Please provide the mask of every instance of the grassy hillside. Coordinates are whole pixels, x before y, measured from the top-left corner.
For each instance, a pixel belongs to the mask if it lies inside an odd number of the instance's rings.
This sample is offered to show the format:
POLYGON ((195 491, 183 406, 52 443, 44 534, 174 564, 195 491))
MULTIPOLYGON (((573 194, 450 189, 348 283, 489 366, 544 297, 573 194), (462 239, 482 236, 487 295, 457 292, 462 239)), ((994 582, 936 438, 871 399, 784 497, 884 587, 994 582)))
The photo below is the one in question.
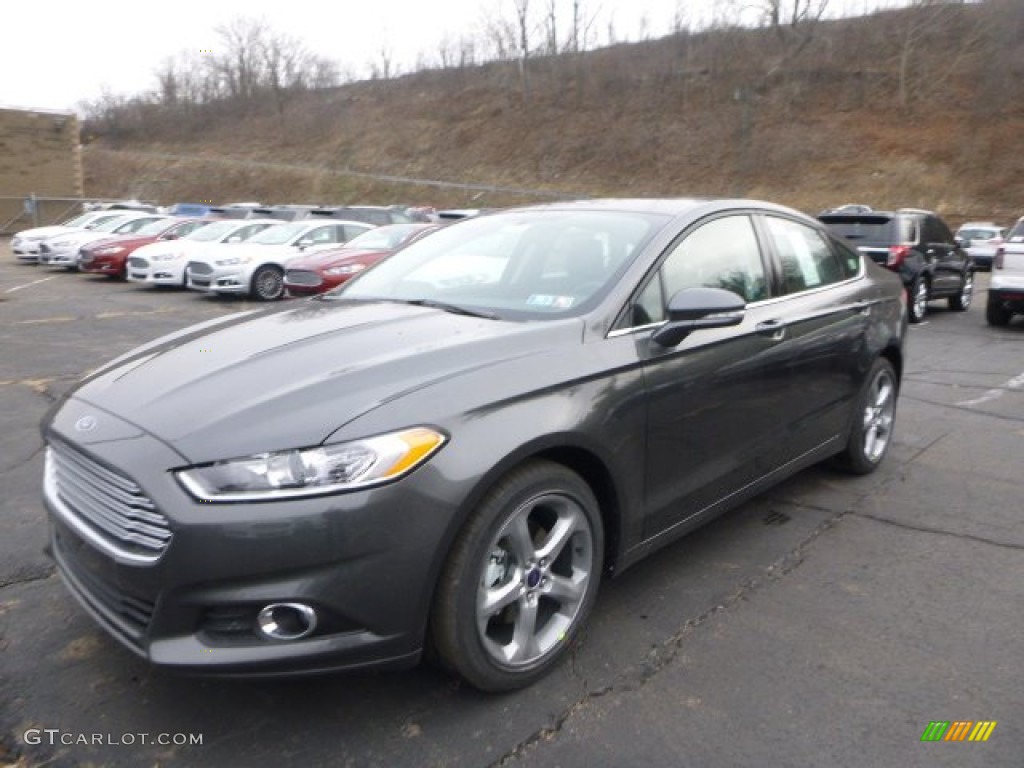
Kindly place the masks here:
POLYGON ((712 30, 576 54, 529 58, 525 84, 515 61, 439 70, 294 94, 284 110, 260 102, 203 104, 188 110, 141 99, 93 118, 85 154, 87 195, 131 195, 163 201, 260 199, 269 202, 403 202, 455 206, 501 206, 561 196, 741 195, 767 198, 813 212, 825 206, 855 201, 880 207, 913 206, 939 209, 952 220, 979 217, 1008 220, 1024 213, 1024 161, 1015 148, 1024 132, 1024 4, 1011 0, 993 0, 974 5, 933 5, 802 27, 712 30), (373 179, 374 175, 472 185, 467 188, 373 179))

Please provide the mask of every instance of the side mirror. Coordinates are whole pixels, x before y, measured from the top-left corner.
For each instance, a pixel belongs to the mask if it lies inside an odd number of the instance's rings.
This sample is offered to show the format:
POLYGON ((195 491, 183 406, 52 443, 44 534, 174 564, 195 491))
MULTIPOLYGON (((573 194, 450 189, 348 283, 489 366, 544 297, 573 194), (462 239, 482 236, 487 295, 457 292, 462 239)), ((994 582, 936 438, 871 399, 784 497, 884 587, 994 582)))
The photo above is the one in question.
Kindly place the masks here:
POLYGON ((304 239, 297 242, 297 246, 301 251, 313 244, 313 240, 309 239, 304 239))
POLYGON ((661 346, 668 348, 677 346, 692 332, 697 330, 735 326, 742 322, 746 305, 744 299, 731 291, 715 288, 698 287, 683 289, 672 296, 669 302, 667 323, 654 332, 652 339, 661 346))

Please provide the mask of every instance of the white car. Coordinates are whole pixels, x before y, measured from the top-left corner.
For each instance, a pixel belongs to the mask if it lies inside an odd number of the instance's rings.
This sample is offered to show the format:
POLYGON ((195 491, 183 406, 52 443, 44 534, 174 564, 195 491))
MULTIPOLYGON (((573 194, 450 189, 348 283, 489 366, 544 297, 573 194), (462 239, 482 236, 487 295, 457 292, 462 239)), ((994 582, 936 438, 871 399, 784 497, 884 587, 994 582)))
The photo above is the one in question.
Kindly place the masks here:
POLYGON ((89 230, 74 230, 46 239, 40 245, 38 262, 43 265, 73 269, 77 269, 79 249, 86 244, 120 235, 130 235, 147 225, 156 221, 174 218, 166 215, 120 211, 120 215, 89 230))
POLYGON ((270 219, 229 219, 221 221, 214 221, 178 240, 155 243, 137 248, 127 262, 127 280, 146 284, 185 287, 185 268, 190 259, 197 258, 206 250, 220 243, 237 243, 242 242, 270 227, 282 225, 281 221, 270 219))
POLYGON ((103 223, 124 215, 122 211, 91 211, 74 217, 58 225, 53 225, 28 229, 17 232, 12 239, 11 248, 17 260, 30 263, 38 262, 40 246, 44 240, 60 235, 94 228, 103 223))
POLYGON ((1007 233, 1007 229, 992 222, 969 222, 962 225, 955 234, 956 241, 962 245, 978 269, 990 269, 998 249, 1004 244, 1007 233))
POLYGON ((1024 314, 1024 217, 1022 217, 1009 232, 1003 245, 999 247, 993 260, 991 278, 987 297, 986 316, 987 322, 993 326, 1007 326, 1014 314, 1024 314))
POLYGON ((240 244, 223 246, 215 251, 211 250, 189 262, 186 269, 187 287, 201 291, 215 293, 248 294, 258 300, 269 301, 281 298, 284 294, 284 272, 288 262, 303 255, 335 247, 372 228, 371 224, 349 221, 299 220, 268 229, 240 244))

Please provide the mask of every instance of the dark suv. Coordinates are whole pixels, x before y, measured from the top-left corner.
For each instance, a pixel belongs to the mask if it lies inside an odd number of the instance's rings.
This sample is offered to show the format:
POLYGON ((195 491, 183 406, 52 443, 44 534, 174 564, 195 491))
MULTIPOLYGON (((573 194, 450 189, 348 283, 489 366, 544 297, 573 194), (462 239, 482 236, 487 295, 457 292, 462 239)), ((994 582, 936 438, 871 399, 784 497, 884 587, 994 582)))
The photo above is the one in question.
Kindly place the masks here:
POLYGON ((946 297, 952 310, 967 311, 972 298, 974 265, 968 254, 957 244, 949 227, 933 212, 915 209, 900 209, 896 211, 867 211, 857 212, 833 211, 820 213, 818 218, 834 232, 844 237, 875 262, 899 274, 908 292, 908 319, 913 323, 921 323, 927 310, 927 302, 946 297))

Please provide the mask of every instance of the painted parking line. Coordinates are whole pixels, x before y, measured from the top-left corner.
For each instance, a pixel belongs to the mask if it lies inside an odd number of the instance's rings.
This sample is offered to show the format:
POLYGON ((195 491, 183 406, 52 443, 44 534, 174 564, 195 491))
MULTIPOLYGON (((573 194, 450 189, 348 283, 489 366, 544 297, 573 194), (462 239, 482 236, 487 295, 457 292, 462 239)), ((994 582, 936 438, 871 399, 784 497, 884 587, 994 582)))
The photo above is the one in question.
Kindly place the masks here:
POLYGON ((1024 373, 1021 374, 1006 381, 997 388, 991 389, 976 398, 958 402, 955 405, 963 407, 971 407, 995 400, 1000 398, 1008 391, 1024 391, 1024 373))
POLYGON ((44 278, 25 284, 13 287, 3 292, 5 293, 12 293, 16 291, 36 285, 56 278, 57 274, 49 277, 44 278))

